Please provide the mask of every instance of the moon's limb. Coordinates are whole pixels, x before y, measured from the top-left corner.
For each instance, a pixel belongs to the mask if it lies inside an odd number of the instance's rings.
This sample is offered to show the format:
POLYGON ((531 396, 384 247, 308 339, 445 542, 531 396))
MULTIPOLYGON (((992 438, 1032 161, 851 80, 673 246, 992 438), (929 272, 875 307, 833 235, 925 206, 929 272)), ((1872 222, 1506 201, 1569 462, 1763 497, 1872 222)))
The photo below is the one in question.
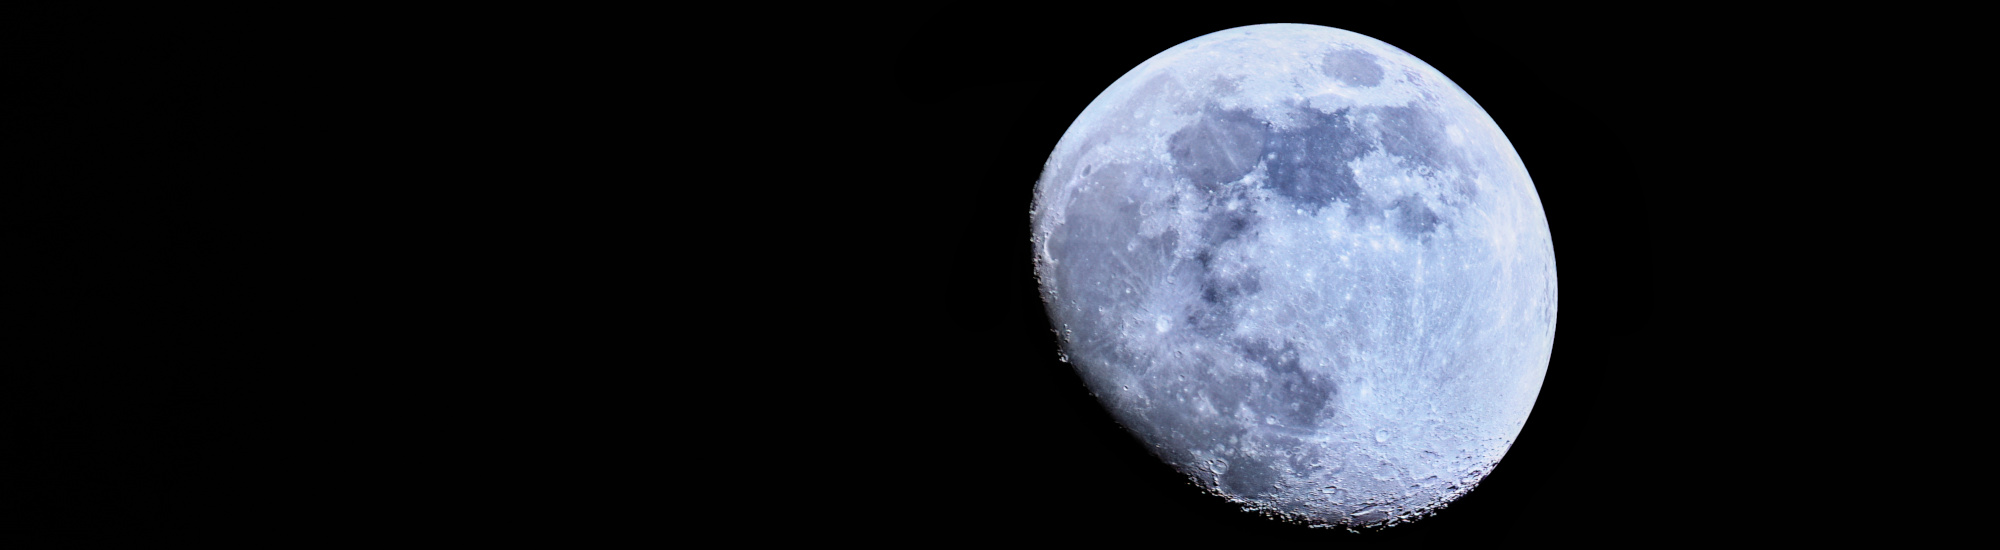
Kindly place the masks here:
POLYGON ((1184 42, 1138 65, 1099 95, 1064 133, 1037 184, 1033 218, 1037 273, 1065 355, 1109 409, 1161 457, 1210 491, 1251 507, 1320 526, 1384 525, 1424 516, 1468 491, 1499 461, 1525 422, 1542 382, 1552 347, 1557 297, 1553 250, 1545 215, 1525 167, 1500 129, 1470 97, 1429 65, 1379 40, 1333 28, 1285 24, 1233 28, 1184 42))

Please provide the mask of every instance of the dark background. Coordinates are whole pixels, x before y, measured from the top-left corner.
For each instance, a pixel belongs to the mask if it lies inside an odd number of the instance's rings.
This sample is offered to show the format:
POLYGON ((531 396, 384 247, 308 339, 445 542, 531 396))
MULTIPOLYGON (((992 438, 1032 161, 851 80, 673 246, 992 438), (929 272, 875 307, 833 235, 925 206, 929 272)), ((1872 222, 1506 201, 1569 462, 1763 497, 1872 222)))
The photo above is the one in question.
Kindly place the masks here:
POLYGON ((5 107, 6 367, 0 390, 0 532, 6 537, 203 536, 264 530, 305 537, 431 527, 438 534, 642 536, 1029 542, 1110 537, 1135 542, 1446 544, 1461 541, 1621 543, 1813 534, 1869 516, 1843 504, 1864 490, 1912 483, 1924 469, 1855 459, 1891 433, 1848 397, 1901 377, 1853 375, 1852 366, 1907 368, 1859 353, 1893 340, 1847 305, 1908 301, 1909 287, 1855 276, 1854 246, 1918 270, 1971 259, 1922 257, 1843 212, 1868 220, 1968 218, 1951 192, 1904 193, 1913 178, 1882 177, 1879 164, 1933 158, 1896 149, 1939 135, 1904 120, 1957 121, 1958 112, 1857 99, 1854 82, 1918 80, 1921 99, 1969 97, 1949 75, 1914 80, 1897 60, 1934 53, 1934 44, 1858 42, 1844 32, 1901 24, 1851 13, 1835 19, 1680 4, 1527 11, 1429 3, 1413 8, 1234 9, 1173 15, 1099 15, 1082 8, 774 11, 716 20, 657 14, 498 12, 283 14, 93 11, 8 17, 6 82, 28 98, 5 107), (1215 30, 1274 21, 1329 25, 1381 39, 1431 64, 1469 93, 1502 127, 1534 178, 1554 236, 1562 292, 1555 352, 1535 410, 1504 462, 1475 490, 1434 517, 1373 534, 1307 529, 1243 513, 1186 483, 1117 427, 1057 355, 1032 275, 1028 211, 1041 166, 1075 115, 1118 76, 1157 52, 1215 30))
POLYGON ((221 489, 208 483, 228 462, 195 460, 196 455, 218 443, 228 417, 215 407, 216 378, 198 374, 229 355, 216 339, 233 332, 212 313, 213 290, 257 277, 256 271, 213 270, 225 225, 208 215, 207 199, 187 184, 236 178, 232 165, 210 163, 219 153, 217 107, 231 92, 214 84, 220 68, 209 41, 196 32, 140 32, 162 22, 143 13, 40 13, 11 8, 6 15, 0 69, 11 99, 3 109, 5 152, 0 154, 0 246, 5 246, 0 308, 4 310, 4 373, 0 375, 0 542, 20 544, 94 536, 154 535, 192 516, 178 515, 194 498, 221 489))

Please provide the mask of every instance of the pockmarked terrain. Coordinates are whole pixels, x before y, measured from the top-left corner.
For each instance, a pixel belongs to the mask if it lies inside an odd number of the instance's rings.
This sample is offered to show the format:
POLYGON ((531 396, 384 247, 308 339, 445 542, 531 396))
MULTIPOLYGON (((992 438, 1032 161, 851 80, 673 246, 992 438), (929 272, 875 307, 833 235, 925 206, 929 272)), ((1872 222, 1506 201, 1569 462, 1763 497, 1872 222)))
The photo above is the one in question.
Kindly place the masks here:
POLYGON ((1351 32, 1319 26, 1282 24, 1241 27, 1202 36, 1160 53, 1125 74, 1088 105, 1059 141, 1037 184, 1032 217, 1036 272, 1063 354, 1107 408, 1159 456, 1209 491, 1257 511, 1319 526, 1387 526, 1429 515, 1473 488, 1500 461, 1526 421, 1543 382, 1553 343, 1558 300, 1553 245, 1541 203, 1521 159, 1493 120, 1463 91, 1435 69, 1391 45, 1351 32))

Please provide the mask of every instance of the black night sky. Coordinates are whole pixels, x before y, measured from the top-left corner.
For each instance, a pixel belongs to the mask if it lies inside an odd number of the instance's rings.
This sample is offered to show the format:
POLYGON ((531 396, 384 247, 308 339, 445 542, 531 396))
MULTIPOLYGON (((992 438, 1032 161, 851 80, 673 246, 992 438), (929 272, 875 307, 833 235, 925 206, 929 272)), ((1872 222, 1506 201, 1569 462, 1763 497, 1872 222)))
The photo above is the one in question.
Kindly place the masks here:
MULTIPOLYGON (((1964 116, 1857 101, 1854 83, 1912 72, 1900 63, 1944 47, 1828 48, 1879 22, 1674 4, 1567 9, 1428 3, 1403 7, 1235 8, 1152 16, 1079 5, 770 10, 736 16, 513 12, 285 14, 89 11, 7 16, 5 83, 30 98, 7 106, 4 196, 7 341, 0 390, 0 540, 18 523, 39 542, 111 535, 157 541, 264 530, 268 541, 432 527, 435 533, 575 538, 916 543, 1263 545, 1724 542, 1834 530, 1853 519, 1851 483, 1894 488, 1927 470, 1852 459, 1890 437, 1851 396, 1940 363, 1862 358, 1864 347, 1903 343, 1847 304, 1912 304, 1920 287, 1862 275, 1856 247, 1917 273, 1956 273, 1977 254, 1923 255, 1855 219, 1973 220, 1956 192, 1909 193, 1948 180, 1882 176, 1876 162, 1942 163, 1895 148, 1944 138, 1907 120, 1964 116), (1028 212, 1042 164, 1080 110, 1124 72, 1168 47, 1220 29, 1263 23, 1307 23, 1346 29, 1390 43, 1437 68, 1486 109, 1525 161, 1549 219, 1559 273, 1560 307, 1553 358, 1533 413, 1505 460, 1473 491, 1431 518, 1373 533, 1316 530, 1257 517, 1199 491, 1118 427, 1058 355, 1032 272, 1028 212)), ((1926 100, 1967 100, 1980 88, 1941 76, 1908 87, 1926 100)))

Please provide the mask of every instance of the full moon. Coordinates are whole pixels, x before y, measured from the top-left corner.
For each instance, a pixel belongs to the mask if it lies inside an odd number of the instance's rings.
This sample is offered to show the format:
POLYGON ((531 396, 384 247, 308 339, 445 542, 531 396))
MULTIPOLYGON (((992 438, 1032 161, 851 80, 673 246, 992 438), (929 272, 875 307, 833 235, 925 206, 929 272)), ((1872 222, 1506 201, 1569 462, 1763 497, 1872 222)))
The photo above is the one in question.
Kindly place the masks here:
POLYGON ((1062 135, 1037 182, 1032 219, 1036 275, 1065 359, 1115 418, 1158 456, 1206 490, 1257 512, 1323 527, 1382 527, 1428 516, 1474 488, 1501 460, 1527 420, 1543 382, 1552 350, 1557 308, 1556 266, 1546 215, 1525 166, 1500 128, 1472 98, 1436 69, 1391 45, 1353 32, 1311 25, 1275 24, 1226 29, 1176 45, 1125 73, 1092 101, 1062 135))

